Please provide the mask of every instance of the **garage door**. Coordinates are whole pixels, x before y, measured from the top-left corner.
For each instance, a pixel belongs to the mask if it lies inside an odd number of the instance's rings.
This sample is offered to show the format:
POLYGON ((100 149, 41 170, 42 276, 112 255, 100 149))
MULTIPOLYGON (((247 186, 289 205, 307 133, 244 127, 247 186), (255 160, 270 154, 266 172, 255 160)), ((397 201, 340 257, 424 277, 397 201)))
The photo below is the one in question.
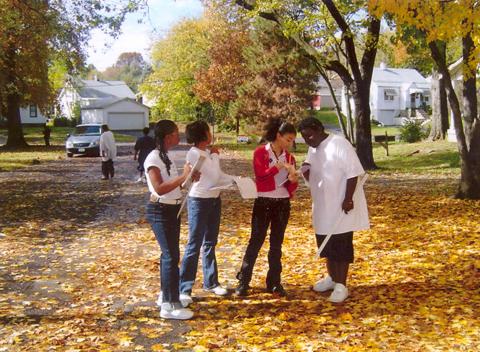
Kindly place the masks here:
POLYGON ((142 130, 145 126, 144 113, 128 113, 112 112, 108 112, 108 124, 111 130, 142 130))

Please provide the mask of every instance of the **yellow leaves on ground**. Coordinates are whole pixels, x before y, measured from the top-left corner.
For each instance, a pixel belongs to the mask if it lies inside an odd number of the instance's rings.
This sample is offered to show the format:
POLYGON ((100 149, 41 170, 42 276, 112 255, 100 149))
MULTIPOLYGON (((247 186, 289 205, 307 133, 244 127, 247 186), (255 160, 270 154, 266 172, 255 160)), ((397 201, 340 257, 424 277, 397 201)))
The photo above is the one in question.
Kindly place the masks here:
MULTIPOLYGON (((208 351, 387 351, 474 351, 480 346, 479 310, 480 254, 479 202, 454 200, 448 197, 457 180, 449 176, 416 176, 403 174, 371 176, 366 188, 373 229, 355 235, 355 262, 351 267, 349 283, 350 297, 344 304, 334 305, 327 301, 328 294, 318 294, 309 289, 324 273, 324 262, 315 257, 315 245, 310 218, 310 201, 308 192, 303 186, 292 204, 292 213, 283 248, 283 283, 289 294, 289 298, 277 299, 264 291, 267 262, 268 240, 259 255, 252 284, 252 295, 245 298, 229 296, 222 298, 205 293, 201 288, 202 276, 200 267, 193 295, 195 318, 187 323, 161 320, 155 303, 159 288, 158 258, 159 250, 148 224, 143 221, 145 187, 122 180, 116 183, 75 182, 57 175, 54 167, 48 170, 38 167, 34 196, 29 185, 18 180, 0 179, 0 197, 7 200, 0 205, 2 217, 0 244, 0 351, 158 351, 179 350, 208 351)), ((217 253, 220 282, 233 289, 250 232, 251 201, 243 202, 235 193, 227 192, 223 194, 223 215, 217 253)), ((248 161, 237 160, 226 163, 225 171, 234 174, 244 174, 251 168, 248 161)), ((131 163, 117 163, 118 174, 126 173, 131 163)), ((183 250, 187 236, 185 216, 181 236, 183 250)), ((91 174, 83 170, 85 179, 91 174)))

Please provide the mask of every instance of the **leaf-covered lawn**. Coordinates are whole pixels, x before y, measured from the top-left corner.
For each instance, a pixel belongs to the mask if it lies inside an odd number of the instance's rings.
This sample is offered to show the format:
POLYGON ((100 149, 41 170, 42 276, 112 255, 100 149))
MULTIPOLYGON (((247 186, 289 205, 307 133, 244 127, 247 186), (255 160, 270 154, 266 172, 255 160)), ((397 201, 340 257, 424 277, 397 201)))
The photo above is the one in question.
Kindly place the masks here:
MULTIPOLYGON (((480 345, 480 294, 479 202, 450 199, 456 185, 458 174, 373 174, 366 186, 372 225, 372 230, 355 234, 356 260, 350 271, 350 297, 344 304, 334 305, 326 300, 327 296, 312 292, 310 287, 324 272, 324 262, 314 257, 315 247, 310 220, 310 201, 307 190, 303 186, 294 202, 283 250, 283 282, 290 297, 277 299, 264 292, 267 241, 257 261, 252 296, 219 298, 202 292, 200 269, 194 294, 195 319, 187 322, 173 322, 160 319, 155 303, 159 288, 158 267, 159 250, 149 226, 143 219, 146 187, 131 182, 135 177, 135 164, 126 157, 117 162, 117 180, 105 183, 98 180, 100 172, 97 160, 83 158, 39 165, 16 172, 0 174, 0 319, 0 351, 142 351, 185 350, 206 351, 322 350, 473 351, 480 345)), ((224 193, 223 198, 223 216, 217 253, 220 281, 233 289, 236 283, 235 277, 249 237, 251 202, 242 202, 235 193, 224 193)), ((243 159, 224 161, 225 171, 234 174, 250 175, 250 162, 243 159)), ((187 236, 185 219, 182 230, 182 250, 187 236)))

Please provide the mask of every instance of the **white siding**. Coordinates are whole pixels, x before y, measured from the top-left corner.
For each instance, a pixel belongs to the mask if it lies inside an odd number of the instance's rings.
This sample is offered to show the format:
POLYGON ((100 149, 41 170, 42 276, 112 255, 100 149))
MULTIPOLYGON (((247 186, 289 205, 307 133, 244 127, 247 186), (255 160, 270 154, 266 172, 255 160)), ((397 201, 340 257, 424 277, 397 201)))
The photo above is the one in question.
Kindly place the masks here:
MULTIPOLYGON (((31 116, 30 110, 30 106, 20 108, 21 123, 24 124, 42 124, 46 123, 46 118, 41 112, 39 108, 37 106, 36 109, 36 116, 31 116)), ((35 111, 32 111, 33 114, 35 111)))
POLYGON ((98 123, 103 124, 104 122, 104 113, 103 109, 89 109, 83 110, 82 108, 81 113, 81 120, 83 124, 91 124, 98 123))
POLYGON ((125 100, 114 104, 105 108, 104 117, 106 122, 112 130, 130 130, 128 129, 140 130, 149 125, 149 111, 147 107, 129 100, 125 100))

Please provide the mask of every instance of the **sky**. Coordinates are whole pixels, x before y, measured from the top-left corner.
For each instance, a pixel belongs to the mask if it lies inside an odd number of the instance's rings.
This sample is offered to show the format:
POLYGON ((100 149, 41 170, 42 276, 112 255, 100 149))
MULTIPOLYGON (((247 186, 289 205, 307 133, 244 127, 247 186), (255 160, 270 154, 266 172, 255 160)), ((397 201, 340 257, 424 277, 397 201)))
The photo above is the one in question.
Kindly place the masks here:
POLYGON ((122 27, 122 33, 118 38, 114 39, 105 34, 100 31, 96 30, 92 33, 92 37, 89 43, 87 64, 92 64, 101 71, 114 64, 119 56, 122 52, 140 52, 145 60, 149 61, 149 54, 151 45, 154 39, 164 36, 175 23, 184 18, 190 18, 200 16, 203 10, 200 0, 149 0, 149 11, 148 16, 141 12, 128 15, 122 27), (141 18, 144 23, 137 23, 141 18))

